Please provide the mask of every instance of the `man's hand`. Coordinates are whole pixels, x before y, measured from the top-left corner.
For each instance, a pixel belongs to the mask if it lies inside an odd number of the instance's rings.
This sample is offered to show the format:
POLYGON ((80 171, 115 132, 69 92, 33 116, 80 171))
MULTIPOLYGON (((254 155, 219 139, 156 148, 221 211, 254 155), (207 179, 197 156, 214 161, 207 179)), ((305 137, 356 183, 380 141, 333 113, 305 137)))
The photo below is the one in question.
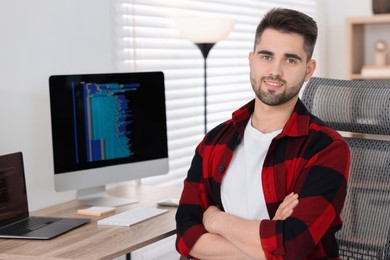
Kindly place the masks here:
POLYGON ((273 216, 272 220, 284 220, 288 217, 293 213, 293 209, 297 206, 299 202, 298 198, 298 194, 294 193, 289 193, 291 194, 287 195, 283 201, 279 206, 276 212, 274 218, 273 216))

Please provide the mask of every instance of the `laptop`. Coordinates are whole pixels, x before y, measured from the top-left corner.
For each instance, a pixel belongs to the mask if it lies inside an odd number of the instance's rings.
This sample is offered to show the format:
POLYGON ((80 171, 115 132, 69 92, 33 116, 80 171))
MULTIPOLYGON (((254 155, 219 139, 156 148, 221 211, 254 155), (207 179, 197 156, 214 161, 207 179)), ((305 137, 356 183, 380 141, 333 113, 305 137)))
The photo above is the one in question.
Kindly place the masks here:
POLYGON ((44 239, 49 239, 53 238, 78 227, 89 222, 91 219, 81 218, 47 217, 29 216, 27 189, 26 191, 23 157, 21 152, 17 152, 11 154, 1 155, 0 158, 0 238, 44 239))

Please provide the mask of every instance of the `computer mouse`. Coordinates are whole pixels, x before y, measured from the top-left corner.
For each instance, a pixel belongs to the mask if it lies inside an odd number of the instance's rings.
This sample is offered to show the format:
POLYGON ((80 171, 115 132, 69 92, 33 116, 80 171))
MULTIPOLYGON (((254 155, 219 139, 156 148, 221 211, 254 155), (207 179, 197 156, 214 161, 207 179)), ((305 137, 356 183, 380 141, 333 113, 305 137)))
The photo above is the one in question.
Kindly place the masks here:
POLYGON ((177 198, 168 198, 160 200, 157 203, 157 205, 162 206, 166 206, 177 207, 179 204, 179 199, 177 198))

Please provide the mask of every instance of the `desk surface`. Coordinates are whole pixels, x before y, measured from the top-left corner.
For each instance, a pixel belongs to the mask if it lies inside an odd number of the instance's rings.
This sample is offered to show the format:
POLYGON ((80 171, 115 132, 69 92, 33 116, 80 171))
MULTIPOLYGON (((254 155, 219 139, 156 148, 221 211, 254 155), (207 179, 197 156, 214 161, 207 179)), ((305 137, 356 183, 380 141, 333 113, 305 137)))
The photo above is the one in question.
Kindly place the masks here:
MULTIPOLYGON (((175 216, 176 208, 172 207, 165 207, 169 212, 130 227, 97 226, 96 220, 104 217, 83 216, 76 214, 77 209, 87 208, 76 201, 72 201, 33 212, 31 215, 44 216, 79 217, 91 218, 91 222, 76 229, 50 240, 30 240, 8 239, 0 239, 0 259, 37 259, 41 260, 54 259, 111 259, 123 255, 172 235, 175 234, 175 216)), ((181 189, 177 187, 156 187, 150 186, 129 184, 117 187, 109 192, 111 195, 119 195, 126 197, 136 198, 139 203, 117 207, 115 214, 138 206, 156 206, 156 202, 160 199, 170 197, 177 197, 181 194, 181 189)))

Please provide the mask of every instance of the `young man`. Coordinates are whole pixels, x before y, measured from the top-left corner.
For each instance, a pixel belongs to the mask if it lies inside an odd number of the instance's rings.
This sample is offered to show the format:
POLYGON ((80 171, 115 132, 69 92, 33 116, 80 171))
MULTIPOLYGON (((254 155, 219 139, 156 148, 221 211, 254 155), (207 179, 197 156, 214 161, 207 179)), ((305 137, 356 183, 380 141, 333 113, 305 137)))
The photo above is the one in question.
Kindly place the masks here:
POLYGON ((341 227, 340 213, 345 199, 350 157, 349 147, 340 135, 308 112, 298 97, 299 92, 304 82, 308 81, 317 67, 312 55, 317 37, 317 25, 313 19, 302 13, 288 9, 274 9, 266 14, 256 30, 254 49, 249 55, 250 79, 255 95, 255 99, 243 107, 233 113, 231 120, 226 121, 209 132, 198 146, 187 176, 176 217, 177 227, 177 251, 186 257, 203 259, 339 259, 335 234, 341 227))

